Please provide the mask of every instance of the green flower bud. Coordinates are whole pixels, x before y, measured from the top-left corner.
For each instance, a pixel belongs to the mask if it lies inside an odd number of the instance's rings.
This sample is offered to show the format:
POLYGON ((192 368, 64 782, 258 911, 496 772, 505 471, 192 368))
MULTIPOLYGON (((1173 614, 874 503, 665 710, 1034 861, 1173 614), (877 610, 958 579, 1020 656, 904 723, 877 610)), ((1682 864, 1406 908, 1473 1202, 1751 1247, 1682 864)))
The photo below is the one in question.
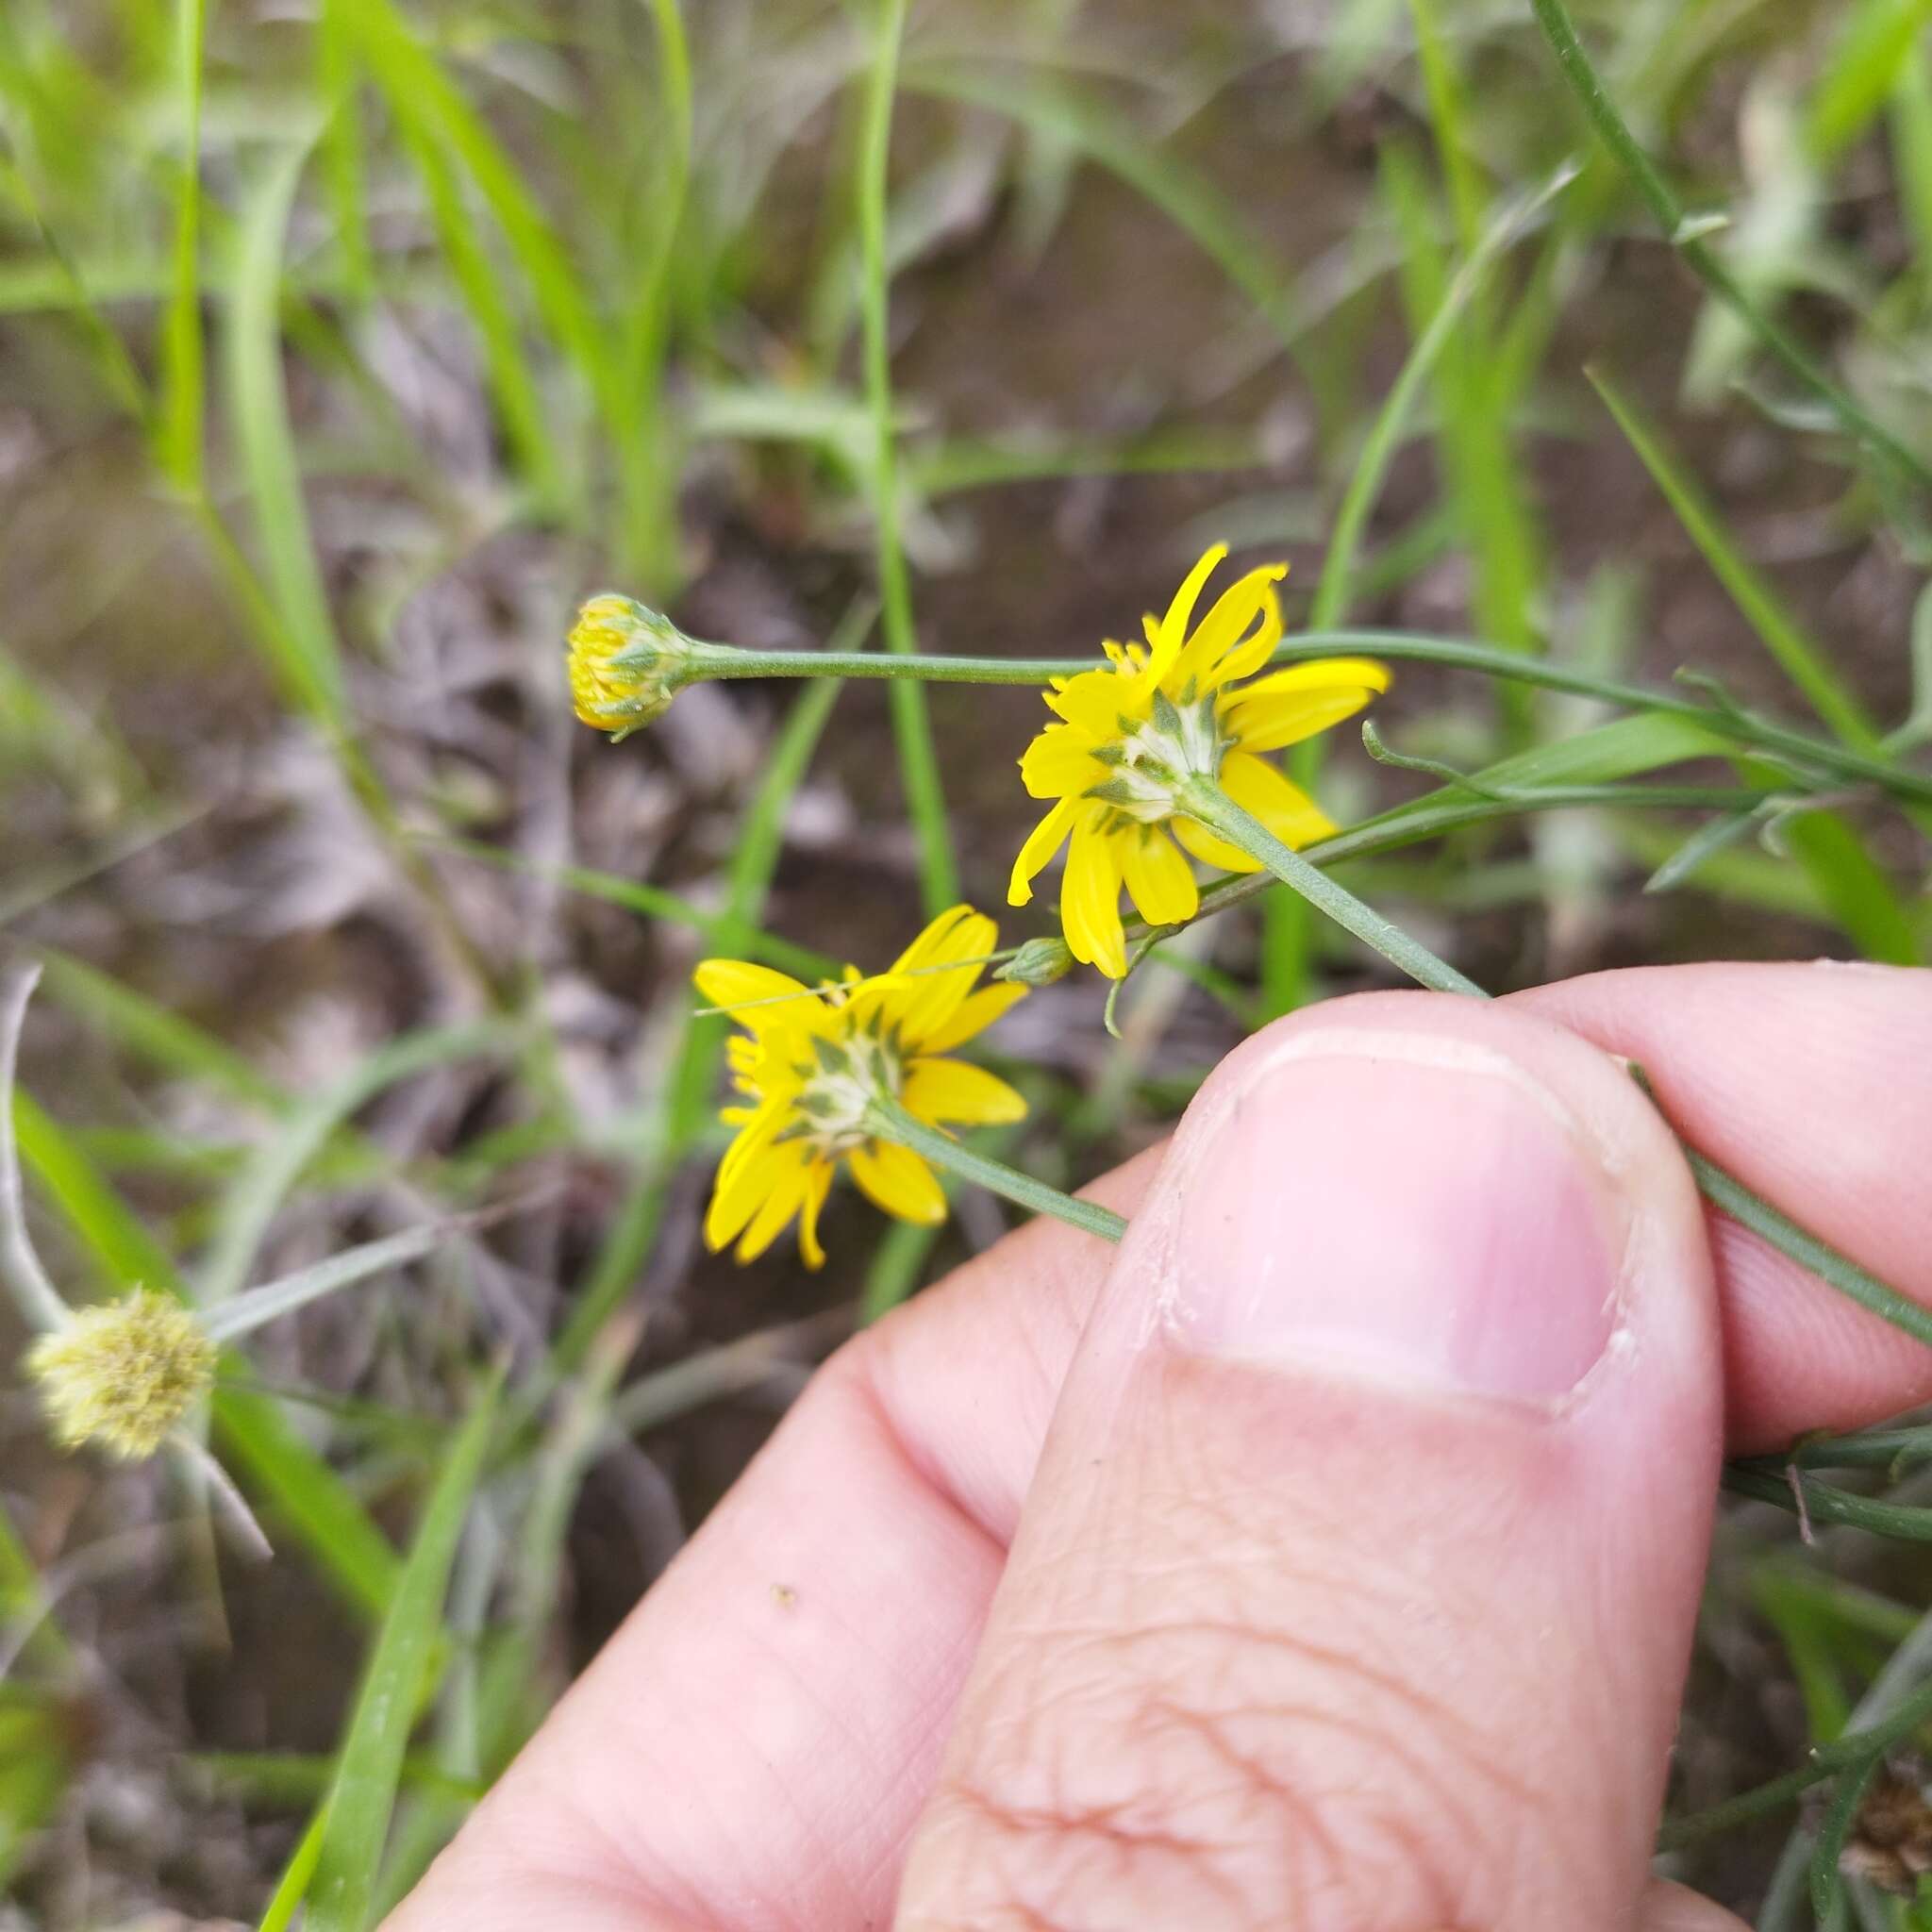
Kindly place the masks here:
POLYGON ((660 614, 629 598, 605 592, 585 602, 570 633, 568 669, 575 711, 582 723, 622 738, 662 714, 678 690, 694 675, 692 642, 660 614))
POLYGON ((1037 938, 1024 943, 1012 958, 998 968, 991 975, 994 979, 1036 987, 1052 984, 1066 975, 1074 963, 1072 952, 1061 938, 1037 938))

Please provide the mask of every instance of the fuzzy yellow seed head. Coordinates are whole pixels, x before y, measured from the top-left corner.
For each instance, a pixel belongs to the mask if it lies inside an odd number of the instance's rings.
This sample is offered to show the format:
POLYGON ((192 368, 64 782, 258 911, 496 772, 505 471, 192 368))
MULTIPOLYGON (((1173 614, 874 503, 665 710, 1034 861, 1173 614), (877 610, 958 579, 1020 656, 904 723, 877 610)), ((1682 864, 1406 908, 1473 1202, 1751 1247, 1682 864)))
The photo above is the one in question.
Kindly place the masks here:
POLYGON ((583 605, 569 635, 568 671, 575 710, 584 724, 621 737, 658 717, 691 674, 689 641, 664 618, 629 598, 608 593, 593 597, 583 605))
POLYGON ((25 1367, 39 1385, 56 1441, 69 1450, 92 1441, 120 1460, 142 1460, 158 1452, 175 1424, 210 1387, 218 1349, 192 1311, 166 1295, 139 1288, 120 1300, 79 1310, 66 1326, 42 1337, 29 1352, 25 1367))

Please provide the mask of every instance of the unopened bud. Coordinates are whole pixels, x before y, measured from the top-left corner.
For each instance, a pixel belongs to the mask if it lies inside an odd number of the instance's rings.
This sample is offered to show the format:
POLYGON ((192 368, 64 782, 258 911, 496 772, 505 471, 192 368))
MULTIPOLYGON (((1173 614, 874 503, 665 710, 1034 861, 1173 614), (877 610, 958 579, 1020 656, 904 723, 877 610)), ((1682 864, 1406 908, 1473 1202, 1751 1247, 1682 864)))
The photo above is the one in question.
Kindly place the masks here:
POLYGON ((676 693, 695 675, 692 642, 662 615, 625 596, 606 592, 590 599, 581 608, 569 635, 569 677, 575 714, 584 724, 620 738, 659 717, 676 693))
POLYGON ((1067 974, 1074 964, 1073 955, 1062 939, 1037 938, 1021 944, 1013 958, 993 972, 993 979, 1036 987, 1050 985, 1067 974))

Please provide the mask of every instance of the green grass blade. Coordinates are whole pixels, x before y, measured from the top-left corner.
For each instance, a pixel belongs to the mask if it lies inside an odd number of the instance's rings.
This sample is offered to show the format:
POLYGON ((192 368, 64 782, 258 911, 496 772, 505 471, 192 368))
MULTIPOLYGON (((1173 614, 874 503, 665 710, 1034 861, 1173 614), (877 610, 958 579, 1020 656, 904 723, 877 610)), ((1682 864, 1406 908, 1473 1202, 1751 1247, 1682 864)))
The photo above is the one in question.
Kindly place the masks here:
POLYGON ((182 149, 176 178, 170 294, 162 329, 162 375, 156 456, 161 469, 185 494, 201 493, 205 462, 203 438, 205 375, 201 316, 200 262, 201 196, 200 154, 207 0, 175 0, 175 25, 176 77, 182 107, 182 149))
POLYGON ((1703 239, 1699 225, 1689 222, 1684 205, 1632 134, 1582 46, 1562 0, 1531 0, 1531 5, 1563 75, 1582 105, 1597 135, 1629 176, 1680 258, 1722 299, 1737 310, 1770 353, 1833 412, 1852 439, 1888 458, 1922 488, 1932 488, 1932 464, 1882 428, 1742 288, 1703 239))
POLYGON ((1900 67, 1890 114, 1892 154, 1900 201, 1913 244, 1913 270, 1919 281, 1922 304, 1932 291, 1932 58, 1924 47, 1913 46, 1900 67))
POLYGON ((540 498, 548 505, 561 502, 565 497, 564 464, 554 441, 535 372, 525 346, 521 330, 455 173, 425 117, 421 99, 400 81, 392 81, 388 91, 390 106, 424 185, 431 217, 448 271, 476 332, 490 388, 508 442, 540 498))
POLYGON ((687 926, 705 935, 714 944, 810 981, 837 973, 840 962, 722 912, 699 905, 671 891, 579 865, 547 865, 512 851, 473 841, 449 840, 443 847, 477 861, 558 884, 574 892, 625 908, 648 920, 687 926))
POLYGON ((1010 73, 989 74, 956 65, 922 63, 907 71, 907 89, 958 101, 1010 118, 1104 166, 1167 216, 1214 261, 1263 317, 1275 336, 1292 355, 1308 321, 1289 290, 1268 245, 1211 185, 1173 156, 1154 148, 1140 130, 1096 100, 1070 88, 1039 83, 1016 85, 1010 73))
POLYGON ((357 307, 366 307, 375 292, 375 266, 369 234, 364 129, 358 97, 358 78, 353 43, 338 7, 324 0, 316 20, 317 87, 329 116, 322 138, 325 181, 334 220, 345 297, 357 307))
POLYGON ((388 1087, 440 1066, 485 1055, 508 1055, 517 1043, 515 1028, 495 1021, 417 1032, 388 1042, 331 1087, 291 1110, 274 1138, 266 1142, 237 1181, 221 1218, 221 1232, 200 1275, 200 1302, 217 1308, 242 1290, 272 1220, 297 1181, 351 1116, 388 1087))
POLYGON ((272 597, 281 623, 270 637, 290 646, 275 667, 291 696, 304 710, 341 732, 347 723, 340 649, 311 536, 283 380, 280 315, 283 249, 290 209, 310 150, 304 144, 277 157, 256 187, 242 218, 227 331, 228 396, 272 597))
POLYGON ((636 201, 645 210, 650 229, 639 248, 644 259, 622 321, 616 376, 620 393, 615 422, 625 425, 617 457, 624 522, 617 549, 620 567, 668 593, 677 570, 677 491, 680 469, 672 450, 663 395, 663 375, 674 306, 675 257, 691 170, 693 108, 691 57, 678 0, 648 0, 656 37, 659 75, 654 106, 660 134, 650 149, 648 179, 638 182, 636 201))
POLYGON ((318 1809, 304 1832, 289 1860, 258 1925, 258 1932, 288 1932, 308 1891, 322 1846, 326 1821, 325 1809, 318 1809))
POLYGON ((1900 965, 1918 965, 1923 958, 1919 930, 1885 873, 1873 858, 1854 828, 1836 813, 1815 810, 1798 813, 1778 822, 1782 841, 1804 867, 1829 913, 1869 959, 1900 965))
POLYGON ((1822 648, 1806 634, 1769 584, 1725 530, 1715 508, 1648 423, 1602 371, 1590 370, 1590 377, 1628 442, 1641 459, 1685 529, 1771 655, 1824 723, 1845 744, 1869 755, 1881 750, 1876 731, 1857 699, 1830 663, 1822 648))
POLYGON ((1836 43, 1806 105, 1801 139, 1808 156, 1819 166, 1828 165, 1857 141, 1878 115, 1932 17, 1932 0, 1863 0, 1848 12, 1836 43))
POLYGON ((278 1404, 270 1397, 238 1386, 223 1385, 216 1390, 211 1411, 223 1457, 265 1506, 275 1522, 290 1530, 350 1604, 364 1613, 380 1616, 393 1596, 401 1563, 392 1545, 336 1472, 298 1435, 278 1404))
POLYGON ((1476 250, 1462 262, 1425 329, 1415 341, 1367 435, 1340 506, 1308 621, 1310 630, 1338 626, 1349 604, 1355 559, 1392 457, 1404 434, 1413 408, 1460 319, 1496 260, 1573 177, 1562 170, 1543 187, 1502 210, 1487 228, 1476 250))
POLYGON ((455 1555, 484 1463, 501 1385, 497 1376, 478 1394, 444 1459, 371 1655, 341 1752, 305 1921, 307 1932, 365 1932, 407 1750, 440 1635, 442 1605, 455 1555))
MULTIPOLYGON (((888 175, 893 103, 907 0, 880 0, 867 89, 858 183, 858 219, 862 274, 861 305, 866 388, 874 430, 871 482, 886 644, 894 655, 910 655, 918 650, 909 573, 901 537, 897 442, 891 379, 887 242, 888 175)), ((914 679, 892 682, 888 695, 908 807, 919 852, 922 894, 929 916, 958 901, 959 882, 925 691, 914 679)))
POLYGON ((177 1013, 73 956, 51 949, 41 953, 46 992, 76 1018, 102 1032, 154 1069, 169 1074, 199 1081, 245 1103, 273 1112, 287 1107, 288 1095, 245 1057, 177 1013))

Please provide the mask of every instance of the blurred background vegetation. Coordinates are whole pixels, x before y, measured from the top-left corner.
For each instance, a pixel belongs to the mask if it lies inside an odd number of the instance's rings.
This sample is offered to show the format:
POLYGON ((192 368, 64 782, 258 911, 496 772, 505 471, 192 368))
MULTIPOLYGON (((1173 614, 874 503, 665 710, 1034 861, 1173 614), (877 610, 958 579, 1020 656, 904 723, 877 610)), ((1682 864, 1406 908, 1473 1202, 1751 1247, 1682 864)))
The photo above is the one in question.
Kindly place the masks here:
MULTIPOLYGON (((37 1235, 74 1301, 140 1281, 208 1300, 392 1230, 478 1206, 508 1211, 420 1264, 278 1323, 216 1398, 212 1439, 276 1543, 270 1565, 235 1556, 179 1471, 58 1458, 17 1376, 0 1390, 0 1925, 284 1922, 321 1856, 316 1925, 354 1926, 408 1883, 843 1334, 999 1235, 1008 1210, 970 1191, 936 1236, 833 1197, 824 1278, 777 1255, 745 1272, 701 1252, 721 1039, 687 990, 700 952, 883 962, 907 941, 948 844, 969 897, 994 908, 1031 812, 1012 766, 1040 714, 1027 690, 933 690, 931 760, 884 690, 825 683, 694 687, 647 734, 614 747, 570 719, 559 644, 577 599, 607 585, 661 603, 692 633, 771 648, 868 641, 879 616, 928 651, 1061 656, 1130 632, 1209 540, 1291 559, 1290 624, 1307 620, 1334 525, 1392 383, 1474 254, 1498 258, 1461 292, 1323 618, 1473 639, 1656 686, 1689 665, 1742 703, 1897 758, 1932 735, 1932 537, 1910 478, 1869 454, 1680 258, 1698 244, 1894 439, 1932 452, 1932 5, 1924 0, 1592 0, 1576 21, 1620 106, 1692 214, 1671 239, 1591 134, 1524 0, 6 0, 0 10, 0 924, 43 968, 16 1108, 37 1235), (343 1751, 400 1754, 357 1700, 374 1672, 427 1688, 391 1808, 311 1829, 343 1751)), ((1918 963, 1932 941, 1923 828, 1853 785, 1801 813, 1596 808, 1524 815, 1343 869, 1349 883, 1495 991, 1612 964, 1829 954, 1918 963)), ((1674 1799, 1690 1812, 1772 1775, 1925 1676, 1927 1568, 1911 1546, 1740 1500, 1724 1522, 1674 1799)), ((1158 1137, 1216 1058, 1268 1013, 1389 975, 1275 895, 1191 929, 1130 981, 1109 1039, 1091 974, 1036 993, 992 1042, 1036 1108, 1006 1158, 1069 1186, 1158 1137)), ((1737 775, 1648 717, 1608 727, 1592 701, 1405 665, 1377 724, 1402 754, 1464 769, 1530 754, 1541 782, 1737 775)), ((1672 1856, 1674 1870, 1775 1928, 1807 1926, 1813 1811, 1772 1811, 1672 1856)), ((1417 794, 1425 780, 1334 745, 1319 786, 1344 823, 1417 794)), ((1932 1923, 1862 1879, 1824 1910, 1861 1928, 1932 1923)), ((1908 1759, 1884 1788, 1932 1843, 1908 1759)), ((25 1334, 0 1305, 0 1361, 25 1334)))

